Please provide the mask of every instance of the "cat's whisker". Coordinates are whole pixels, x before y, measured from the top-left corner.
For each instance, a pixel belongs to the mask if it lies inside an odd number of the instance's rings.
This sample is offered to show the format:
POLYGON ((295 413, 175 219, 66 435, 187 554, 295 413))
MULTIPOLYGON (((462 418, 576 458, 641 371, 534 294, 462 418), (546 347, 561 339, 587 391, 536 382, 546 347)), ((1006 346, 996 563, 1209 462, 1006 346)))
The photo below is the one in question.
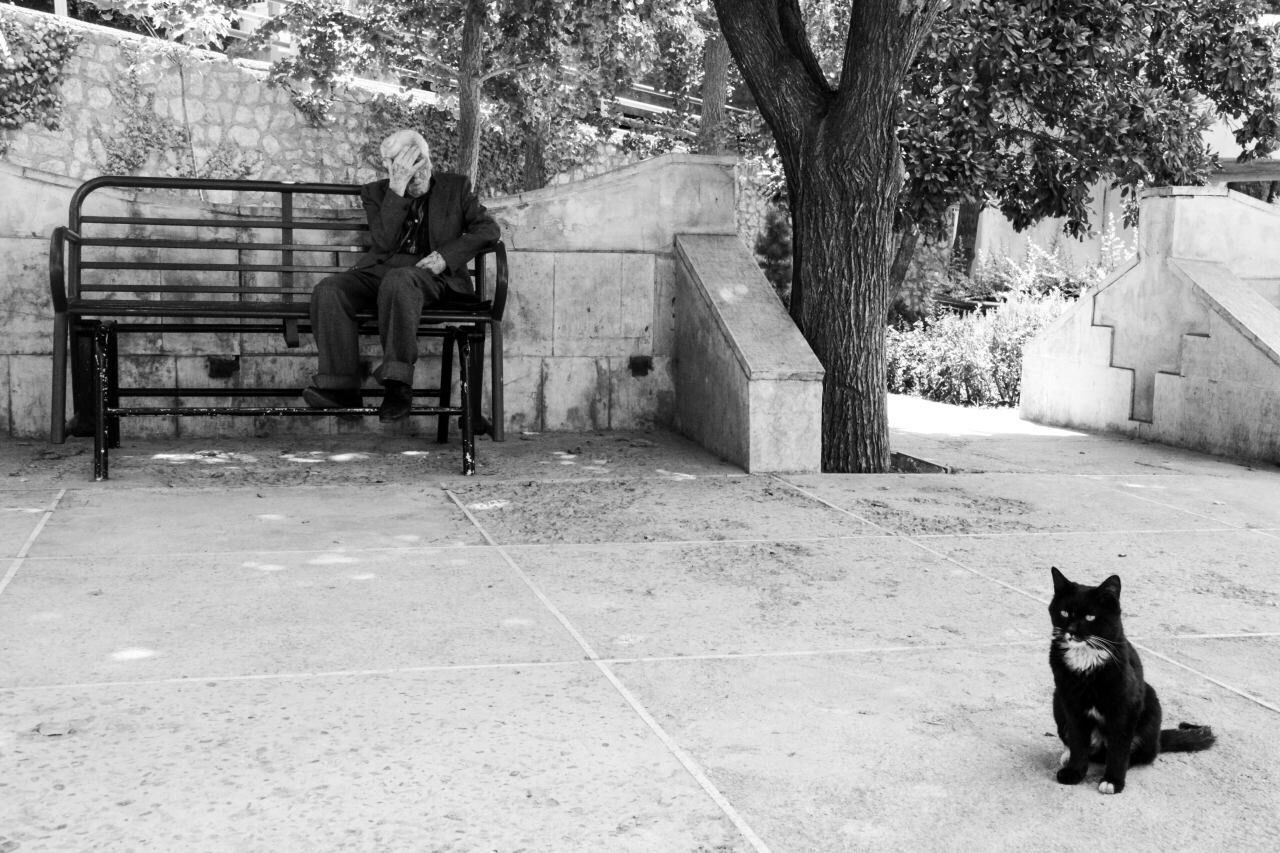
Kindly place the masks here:
POLYGON ((1113 640, 1098 636, 1093 636, 1085 639, 1086 643, 1098 650, 1113 656, 1118 652, 1118 646, 1113 640))

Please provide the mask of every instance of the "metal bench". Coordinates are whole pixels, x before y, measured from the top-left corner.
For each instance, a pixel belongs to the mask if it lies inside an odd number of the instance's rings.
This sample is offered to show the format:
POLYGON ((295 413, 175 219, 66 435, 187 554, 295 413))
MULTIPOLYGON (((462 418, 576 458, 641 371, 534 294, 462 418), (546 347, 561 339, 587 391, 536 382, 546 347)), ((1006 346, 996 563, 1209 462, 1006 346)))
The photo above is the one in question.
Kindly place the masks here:
MULTIPOLYGON (((108 478, 108 448, 119 446, 119 418, 139 416, 322 416, 375 414, 377 408, 313 409, 297 402, 302 388, 248 385, 240 375, 223 387, 120 386, 119 341, 122 336, 216 333, 280 335, 287 347, 299 347, 301 334, 310 332, 309 299, 311 288, 326 275, 349 267, 355 253, 363 252, 368 226, 357 206, 360 186, 259 181, 138 177, 98 177, 81 184, 71 199, 67 225, 55 228, 50 244, 50 286, 54 310, 51 442, 62 443, 68 434, 94 435, 94 479, 108 478), (121 399, 170 398, 179 405, 124 406, 121 399), (74 419, 66 421, 68 362, 71 366, 74 419), (214 405, 187 405, 187 399, 227 401, 214 405), (210 203, 208 196, 237 198, 237 203, 210 203), (155 215, 177 205, 179 215, 155 215)), ((503 440, 502 363, 502 318, 507 295, 507 266, 504 245, 498 242, 473 260, 476 297, 425 308, 419 326, 419 336, 443 338, 439 388, 414 388, 414 397, 436 397, 436 406, 414 406, 411 413, 437 416, 437 441, 447 442, 450 416, 459 417, 464 475, 475 473, 475 435, 488 432, 496 442, 503 440), (491 420, 481 414, 485 337, 490 339, 491 420), (458 353, 460 401, 454 406, 451 398, 454 347, 458 353), (486 260, 494 260, 493 293, 487 294, 486 260)), ((377 334, 375 317, 362 318, 361 334, 377 334)), ((362 389, 363 397, 382 393, 376 389, 362 389)))

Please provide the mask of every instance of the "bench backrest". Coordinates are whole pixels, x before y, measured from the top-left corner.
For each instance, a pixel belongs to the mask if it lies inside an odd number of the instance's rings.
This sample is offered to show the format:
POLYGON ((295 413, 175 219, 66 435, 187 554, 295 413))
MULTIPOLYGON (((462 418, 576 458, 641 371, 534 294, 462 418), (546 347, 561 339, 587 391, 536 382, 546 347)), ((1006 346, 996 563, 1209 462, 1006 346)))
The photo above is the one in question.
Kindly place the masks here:
MULTIPOLYGON (((324 275, 348 268, 367 245, 368 226, 359 200, 358 185, 238 180, 105 176, 86 181, 73 195, 69 208, 65 290, 69 298, 223 300, 288 302, 305 297, 324 275), (149 198, 140 194, 136 200, 122 202, 118 194, 100 192, 105 189, 162 191, 149 198), (174 215, 157 215, 167 207, 174 215)), ((488 299, 482 255, 471 271, 479 299, 488 299)))

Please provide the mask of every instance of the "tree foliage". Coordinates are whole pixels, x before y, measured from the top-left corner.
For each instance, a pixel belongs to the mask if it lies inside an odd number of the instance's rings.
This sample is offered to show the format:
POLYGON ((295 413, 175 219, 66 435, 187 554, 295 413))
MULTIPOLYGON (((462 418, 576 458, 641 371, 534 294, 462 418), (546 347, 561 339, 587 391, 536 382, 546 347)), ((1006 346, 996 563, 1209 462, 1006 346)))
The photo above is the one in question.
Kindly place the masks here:
POLYGON ((600 105, 627 82, 650 67, 655 48, 647 3, 630 0, 596 0, 590 3, 564 3, 552 0, 382 0, 363 3, 357 16, 338 0, 319 0, 306 4, 294 4, 260 31, 259 43, 287 30, 298 49, 295 55, 275 63, 272 76, 281 84, 298 88, 297 100, 320 108, 336 83, 361 73, 446 93, 457 92, 461 142, 458 161, 463 170, 479 149, 479 110, 485 108, 489 124, 500 124, 538 142, 541 161, 554 164, 562 159, 558 145, 574 151, 577 123, 599 119, 600 105))
POLYGON ((1263 4, 1248 0, 980 0, 944 13, 920 53, 905 90, 900 132, 908 176, 902 209, 906 220, 936 230, 950 205, 965 199, 994 202, 1019 230, 1045 217, 1064 217, 1067 232, 1079 236, 1088 229, 1089 191, 1100 180, 1110 180, 1128 194, 1144 186, 1203 183, 1216 164, 1216 153, 1205 148, 1203 132, 1215 118, 1233 122, 1244 159, 1267 154, 1277 143, 1277 100, 1272 92, 1278 76, 1275 29, 1258 24, 1263 4))
POLYGON ((121 14, 133 20, 144 22, 151 34, 197 47, 221 45, 228 35, 237 16, 237 10, 247 5, 251 0, 91 0, 104 15, 121 14))
MULTIPOLYGON (((1280 0, 974 0, 945 8, 922 47, 904 86, 899 133, 907 174, 899 226, 943 231, 949 207, 963 200, 994 204, 1020 229, 1047 217, 1063 217, 1067 232, 1078 237, 1088 230, 1089 191, 1100 181, 1110 181, 1131 196, 1140 187, 1204 183, 1221 156, 1247 159, 1268 154, 1276 145, 1278 105, 1273 91, 1280 80, 1275 26, 1262 23, 1263 13, 1280 11, 1280 0), (1238 152, 1207 151, 1202 132, 1215 120, 1226 120, 1237 129, 1238 152)), ((804 0, 801 4, 814 54, 832 85, 843 61, 851 0, 804 0)))

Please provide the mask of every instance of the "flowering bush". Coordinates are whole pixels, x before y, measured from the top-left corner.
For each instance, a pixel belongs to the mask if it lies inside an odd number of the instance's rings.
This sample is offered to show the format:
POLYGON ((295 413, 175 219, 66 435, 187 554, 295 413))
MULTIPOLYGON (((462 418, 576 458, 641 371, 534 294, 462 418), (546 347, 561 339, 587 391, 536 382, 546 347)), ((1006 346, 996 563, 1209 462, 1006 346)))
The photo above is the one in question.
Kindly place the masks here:
POLYGON ((918 322, 908 326, 887 328, 886 340, 888 390, 893 393, 913 394, 940 402, 963 405, 1014 406, 1019 402, 1022 353, 1025 343, 1069 306, 1071 302, 1055 292, 1044 295, 1016 293, 994 310, 963 315, 948 313, 939 316, 929 324, 918 322))

